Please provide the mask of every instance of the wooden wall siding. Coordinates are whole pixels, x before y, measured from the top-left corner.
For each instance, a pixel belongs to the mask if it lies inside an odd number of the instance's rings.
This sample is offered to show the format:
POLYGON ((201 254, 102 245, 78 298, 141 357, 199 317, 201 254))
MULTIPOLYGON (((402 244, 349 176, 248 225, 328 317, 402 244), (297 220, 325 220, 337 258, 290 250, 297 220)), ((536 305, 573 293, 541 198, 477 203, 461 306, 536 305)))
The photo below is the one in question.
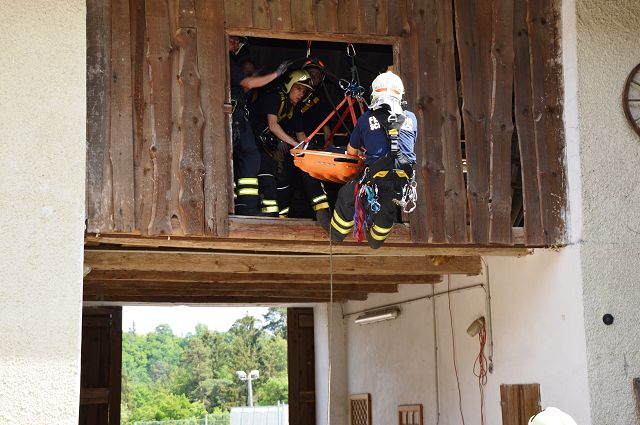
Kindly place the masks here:
POLYGON ((229 212, 230 150, 226 141, 228 120, 223 111, 225 100, 226 63, 219 58, 227 56, 224 29, 224 9, 217 3, 200 0, 91 0, 88 4, 87 120, 87 232, 107 232, 138 233, 145 235, 168 235, 227 236, 226 218, 229 212))
POLYGON ((410 50, 409 55, 418 58, 417 65, 408 69, 403 64, 402 69, 404 81, 417 80, 417 87, 407 87, 407 93, 416 93, 409 100, 419 121, 420 142, 416 148, 419 161, 417 168, 419 195, 419 210, 426 213, 411 215, 412 239, 417 242, 448 243, 466 243, 466 198, 462 168, 462 160, 460 144, 460 120, 458 110, 455 70, 452 3, 438 0, 418 0, 413 3, 411 33, 406 48, 410 50))
POLYGON ((564 227, 566 193, 564 163, 564 137, 562 95, 561 68, 559 56, 559 29, 560 15, 558 2, 553 0, 527 0, 527 28, 529 36, 532 97, 532 112, 535 119, 533 124, 535 141, 539 160, 536 176, 539 180, 543 230, 543 242, 546 246, 561 243, 565 240, 564 227))
POLYGON ((111 14, 111 3, 98 0, 87 0, 87 122, 93 125, 87 125, 87 163, 86 202, 87 232, 96 232, 113 230, 112 204, 111 185, 111 165, 109 160, 110 102, 111 14))
POLYGON ((224 0, 226 27, 234 29, 266 29, 282 32, 321 33, 334 34, 385 35, 398 36, 408 33, 410 1, 404 0, 224 0))
POLYGON ((501 384, 500 387, 502 418, 502 425, 519 425, 528 423, 530 418, 541 411, 540 400, 540 384, 501 384))
POLYGON ((87 231, 91 233, 138 233, 146 235, 228 236, 233 202, 231 188, 230 113, 228 105, 225 28, 234 33, 264 34, 287 38, 324 35, 331 40, 369 40, 394 44, 394 58, 405 83, 409 108, 416 113, 420 130, 417 144, 419 199, 418 208, 410 217, 412 241, 418 243, 469 245, 510 245, 516 243, 511 228, 511 148, 515 119, 522 169, 526 246, 554 245, 564 241, 565 184, 564 179, 561 68, 559 61, 557 0, 395 0, 226 0, 222 3, 203 0, 88 0, 87 117, 87 231), (463 106, 459 113, 456 58, 459 63, 463 106), (461 147, 461 117, 465 128, 464 151, 461 147), (467 161, 466 181, 461 166, 463 158, 467 161))

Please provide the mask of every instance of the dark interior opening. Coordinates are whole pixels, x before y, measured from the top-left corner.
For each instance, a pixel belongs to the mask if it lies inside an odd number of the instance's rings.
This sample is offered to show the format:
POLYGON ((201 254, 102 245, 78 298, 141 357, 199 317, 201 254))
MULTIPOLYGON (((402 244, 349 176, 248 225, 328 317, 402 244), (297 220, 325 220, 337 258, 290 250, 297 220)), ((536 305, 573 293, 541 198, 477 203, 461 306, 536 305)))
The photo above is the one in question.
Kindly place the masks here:
MULTIPOLYGON (((365 102, 369 101, 371 83, 378 74, 393 66, 393 45, 382 45, 358 43, 352 44, 348 54, 349 43, 322 41, 293 40, 251 37, 235 58, 241 64, 248 59, 254 63, 258 75, 271 72, 286 59, 294 61, 288 70, 300 69, 307 59, 316 58, 324 62, 326 75, 322 89, 333 109, 343 100, 345 94, 344 83, 358 83, 363 89, 365 102)), ((313 218, 313 212, 301 186, 300 181, 294 180, 292 184, 293 191, 290 205, 289 218, 313 218)), ((353 128, 351 121, 347 119, 337 130, 333 142, 334 146, 344 147, 348 142, 349 135, 353 128)), ((341 185, 329 182, 323 182, 332 209, 341 185)), ((277 90, 285 78, 281 77, 252 94, 253 98, 271 90, 277 90)), ((331 130, 338 122, 334 116, 329 123, 331 130)))

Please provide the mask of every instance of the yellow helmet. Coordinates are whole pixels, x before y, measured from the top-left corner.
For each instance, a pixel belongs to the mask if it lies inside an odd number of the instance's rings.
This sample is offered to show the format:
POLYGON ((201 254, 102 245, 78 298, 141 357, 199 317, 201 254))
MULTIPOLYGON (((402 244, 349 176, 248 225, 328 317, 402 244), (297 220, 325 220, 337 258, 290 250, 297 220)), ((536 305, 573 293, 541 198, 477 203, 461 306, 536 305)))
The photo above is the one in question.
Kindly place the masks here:
POLYGON ((312 82, 310 75, 307 71, 301 70, 295 70, 288 74, 287 78, 284 84, 284 91, 288 94, 293 86, 293 85, 298 84, 306 87, 311 90, 313 89, 312 82))

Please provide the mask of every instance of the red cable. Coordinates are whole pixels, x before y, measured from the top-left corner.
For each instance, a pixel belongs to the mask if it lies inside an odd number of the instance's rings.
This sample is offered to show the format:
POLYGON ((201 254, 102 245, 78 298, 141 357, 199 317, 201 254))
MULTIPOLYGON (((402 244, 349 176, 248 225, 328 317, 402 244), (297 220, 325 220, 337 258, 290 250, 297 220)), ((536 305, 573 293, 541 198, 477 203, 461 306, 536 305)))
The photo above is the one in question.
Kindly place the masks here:
POLYGON ((481 424, 484 425, 484 391, 487 381, 487 360, 484 354, 484 349, 486 342, 486 324, 484 318, 481 318, 482 326, 478 333, 479 347, 479 353, 474 362, 473 371, 474 375, 478 378, 479 389, 480 393, 480 402, 481 424), (476 365, 478 367, 478 371, 476 374, 476 365))

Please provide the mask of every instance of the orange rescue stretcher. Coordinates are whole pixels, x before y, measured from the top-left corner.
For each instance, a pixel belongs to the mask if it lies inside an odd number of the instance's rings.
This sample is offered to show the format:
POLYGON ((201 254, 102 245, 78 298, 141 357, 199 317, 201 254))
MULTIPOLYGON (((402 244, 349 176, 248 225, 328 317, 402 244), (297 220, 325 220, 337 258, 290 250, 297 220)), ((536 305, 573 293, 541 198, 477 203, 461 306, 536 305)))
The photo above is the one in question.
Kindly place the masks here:
MULTIPOLYGON (((353 105, 357 102, 348 94, 337 107, 325 119, 310 136, 290 151, 293 156, 293 161, 295 165, 313 177, 322 180, 337 183, 345 183, 352 179, 364 169, 364 157, 326 151, 308 150, 307 147, 309 142, 326 123, 336 112, 341 107, 346 103, 348 105, 331 134, 328 143, 324 146, 325 150, 349 112, 355 128, 357 121, 353 105)), ((364 107, 362 99, 356 99, 359 104, 362 112, 364 107)))

